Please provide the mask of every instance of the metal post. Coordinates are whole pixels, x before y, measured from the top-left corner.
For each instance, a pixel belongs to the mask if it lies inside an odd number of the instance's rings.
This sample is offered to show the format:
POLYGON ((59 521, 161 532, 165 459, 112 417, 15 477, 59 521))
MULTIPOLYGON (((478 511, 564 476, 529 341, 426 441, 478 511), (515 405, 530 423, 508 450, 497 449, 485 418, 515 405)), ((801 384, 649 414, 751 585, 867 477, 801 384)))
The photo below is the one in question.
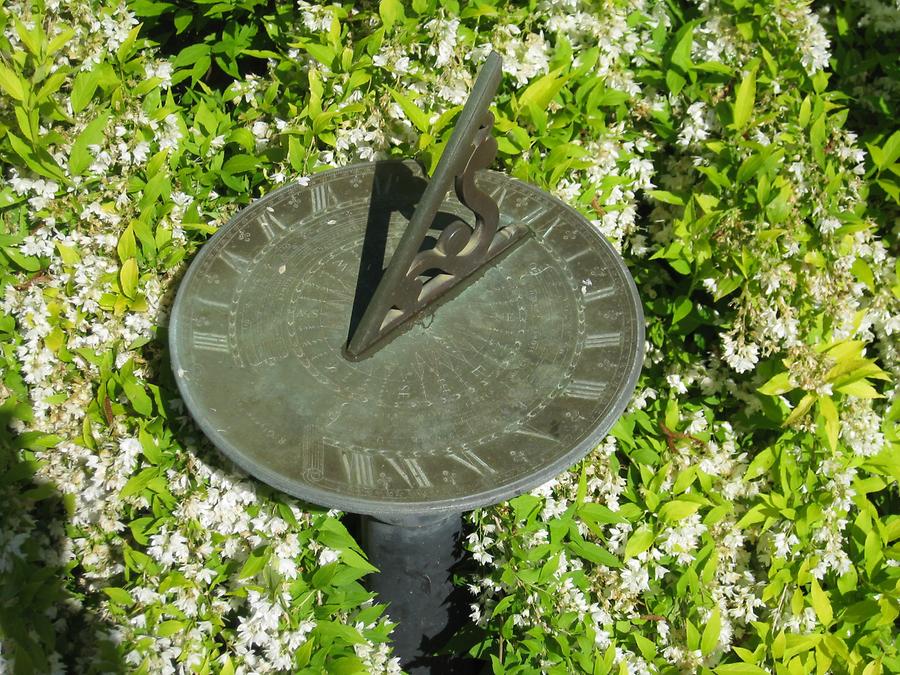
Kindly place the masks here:
POLYGON ((392 634, 394 648, 404 669, 413 674, 436 673, 476 673, 481 662, 468 659, 433 656, 466 619, 465 590, 454 588, 451 569, 462 559, 461 532, 462 527, 461 512, 450 515, 411 517, 386 522, 370 516, 361 516, 359 540, 371 563, 381 571, 368 577, 367 587, 378 594, 377 601, 389 604, 387 613, 391 621, 399 623, 392 634))

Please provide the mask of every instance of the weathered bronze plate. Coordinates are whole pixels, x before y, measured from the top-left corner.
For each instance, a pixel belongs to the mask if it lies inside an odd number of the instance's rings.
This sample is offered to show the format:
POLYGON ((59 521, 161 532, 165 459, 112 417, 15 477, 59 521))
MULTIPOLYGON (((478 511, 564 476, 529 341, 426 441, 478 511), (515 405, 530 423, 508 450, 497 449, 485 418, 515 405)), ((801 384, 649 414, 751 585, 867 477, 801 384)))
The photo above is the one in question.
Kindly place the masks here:
MULTIPOLYGON (((620 257, 590 223, 574 210, 539 189, 490 170, 479 172, 476 185, 499 203, 501 225, 525 223, 532 234, 470 286, 368 358, 354 363, 342 352, 426 182, 416 163, 394 161, 354 165, 317 174, 305 186, 295 183, 275 191, 238 213, 200 250, 180 286, 169 326, 172 361, 179 388, 193 417, 214 444, 249 473, 283 491, 320 505, 384 517, 466 510, 494 503, 533 488, 577 462, 602 439, 629 400, 641 367, 644 339, 642 310, 634 283, 620 257)), ((436 224, 472 217, 453 195, 447 195, 436 224)))

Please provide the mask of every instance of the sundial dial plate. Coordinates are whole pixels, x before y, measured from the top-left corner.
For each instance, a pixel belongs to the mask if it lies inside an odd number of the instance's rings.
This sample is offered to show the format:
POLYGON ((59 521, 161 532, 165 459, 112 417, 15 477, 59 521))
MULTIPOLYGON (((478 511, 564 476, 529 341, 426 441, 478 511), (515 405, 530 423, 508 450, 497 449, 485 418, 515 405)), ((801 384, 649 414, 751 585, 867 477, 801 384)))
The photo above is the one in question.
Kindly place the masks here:
MULTIPOLYGON (((524 222, 533 233, 458 295, 365 360, 353 361, 343 356, 361 282, 388 261, 425 183, 417 164, 397 161, 356 165, 315 175, 305 187, 295 183, 276 190, 240 212, 205 244, 182 282, 172 314, 170 339, 173 365, 180 390, 194 418, 216 446, 248 472, 283 491, 318 504, 372 515, 405 515, 464 510, 498 502, 540 484, 580 459, 600 440, 627 404, 639 372, 643 347, 643 318, 636 289, 621 259, 597 231, 575 211, 541 190, 492 171, 479 171, 476 184, 499 204, 501 225, 524 222)), ((444 218, 471 219, 471 213, 450 193, 439 210, 444 218)))

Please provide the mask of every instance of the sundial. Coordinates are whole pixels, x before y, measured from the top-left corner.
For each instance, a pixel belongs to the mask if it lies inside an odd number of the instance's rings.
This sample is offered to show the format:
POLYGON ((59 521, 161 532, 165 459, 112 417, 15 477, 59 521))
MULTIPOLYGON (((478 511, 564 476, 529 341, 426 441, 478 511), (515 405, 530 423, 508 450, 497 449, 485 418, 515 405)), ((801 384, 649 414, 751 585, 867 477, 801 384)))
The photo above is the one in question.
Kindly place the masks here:
POLYGON ((591 223, 573 209, 541 189, 489 169, 496 152, 489 106, 501 78, 500 57, 489 55, 431 178, 414 161, 377 161, 328 170, 275 190, 238 213, 203 246, 181 282, 169 325, 172 364, 182 396, 198 425, 220 450, 253 476, 287 493, 316 504, 364 515, 362 537, 372 562, 382 570, 372 585, 392 603, 388 610, 395 621, 415 617, 416 626, 402 636, 411 655, 429 635, 423 615, 443 610, 425 597, 446 591, 448 582, 435 582, 435 569, 446 577, 447 554, 438 554, 458 533, 461 512, 514 497, 564 471, 597 445, 626 406, 638 377, 643 355, 643 315, 635 285, 622 259, 591 223), (416 578, 430 580, 419 593, 416 578))

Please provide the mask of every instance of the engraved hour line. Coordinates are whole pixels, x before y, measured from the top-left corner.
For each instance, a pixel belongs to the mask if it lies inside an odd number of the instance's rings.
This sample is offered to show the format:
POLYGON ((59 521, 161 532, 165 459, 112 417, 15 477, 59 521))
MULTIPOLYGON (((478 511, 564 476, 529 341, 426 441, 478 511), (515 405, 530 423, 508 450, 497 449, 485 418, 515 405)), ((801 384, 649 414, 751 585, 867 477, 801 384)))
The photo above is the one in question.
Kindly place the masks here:
POLYGON ((448 453, 448 458, 456 461, 477 474, 483 477, 486 472, 490 474, 495 474, 498 472, 471 450, 459 450, 448 453))
POLYGON ((225 249, 223 249, 220 254, 220 259, 227 265, 239 274, 242 274, 248 267, 250 260, 232 251, 225 249))
POLYGON ((391 465, 409 487, 414 487, 425 488, 433 486, 427 475, 421 467, 416 458, 404 458, 399 462, 393 458, 386 458, 388 463, 391 465))
POLYGON ((375 475, 372 456, 370 455, 358 452, 342 452, 341 459, 348 481, 352 484, 372 489, 375 485, 375 475))
POLYGON ((226 310, 230 310, 232 305, 231 301, 222 301, 206 299, 201 296, 195 296, 195 301, 202 304, 226 310))
POLYGON ((601 348, 620 344, 622 334, 618 332, 613 332, 611 333, 601 333, 588 335, 585 339, 584 348, 601 348))
POLYGON ((577 259, 589 252, 589 249, 584 248, 579 251, 565 258, 566 262, 572 262, 577 259))
POLYGON ((539 218, 546 213, 542 204, 538 204, 530 211, 526 214, 519 217, 519 221, 529 226, 539 218))
POLYGON ((551 231, 560 223, 560 219, 558 218, 552 222, 541 237, 542 241, 546 240, 549 236, 551 231))
POLYGON ((271 213, 263 213, 259 218, 258 223, 267 240, 273 240, 276 236, 276 229, 282 232, 286 231, 288 228, 284 223, 271 213))
POLYGON ((211 351, 228 352, 228 344, 226 336, 213 333, 198 332, 196 330, 192 335, 193 344, 197 348, 211 351))
POLYGON ((502 185, 498 193, 493 194, 492 196, 498 208, 502 206, 503 201, 507 195, 508 189, 507 185, 502 185))
POLYGON ((607 385, 607 382, 584 380, 572 380, 566 388, 565 393, 566 397, 585 399, 596 399, 603 393, 607 385))
POLYGON ((614 286, 600 288, 583 294, 582 297, 585 302, 590 302, 610 297, 614 294, 615 290, 614 286))

